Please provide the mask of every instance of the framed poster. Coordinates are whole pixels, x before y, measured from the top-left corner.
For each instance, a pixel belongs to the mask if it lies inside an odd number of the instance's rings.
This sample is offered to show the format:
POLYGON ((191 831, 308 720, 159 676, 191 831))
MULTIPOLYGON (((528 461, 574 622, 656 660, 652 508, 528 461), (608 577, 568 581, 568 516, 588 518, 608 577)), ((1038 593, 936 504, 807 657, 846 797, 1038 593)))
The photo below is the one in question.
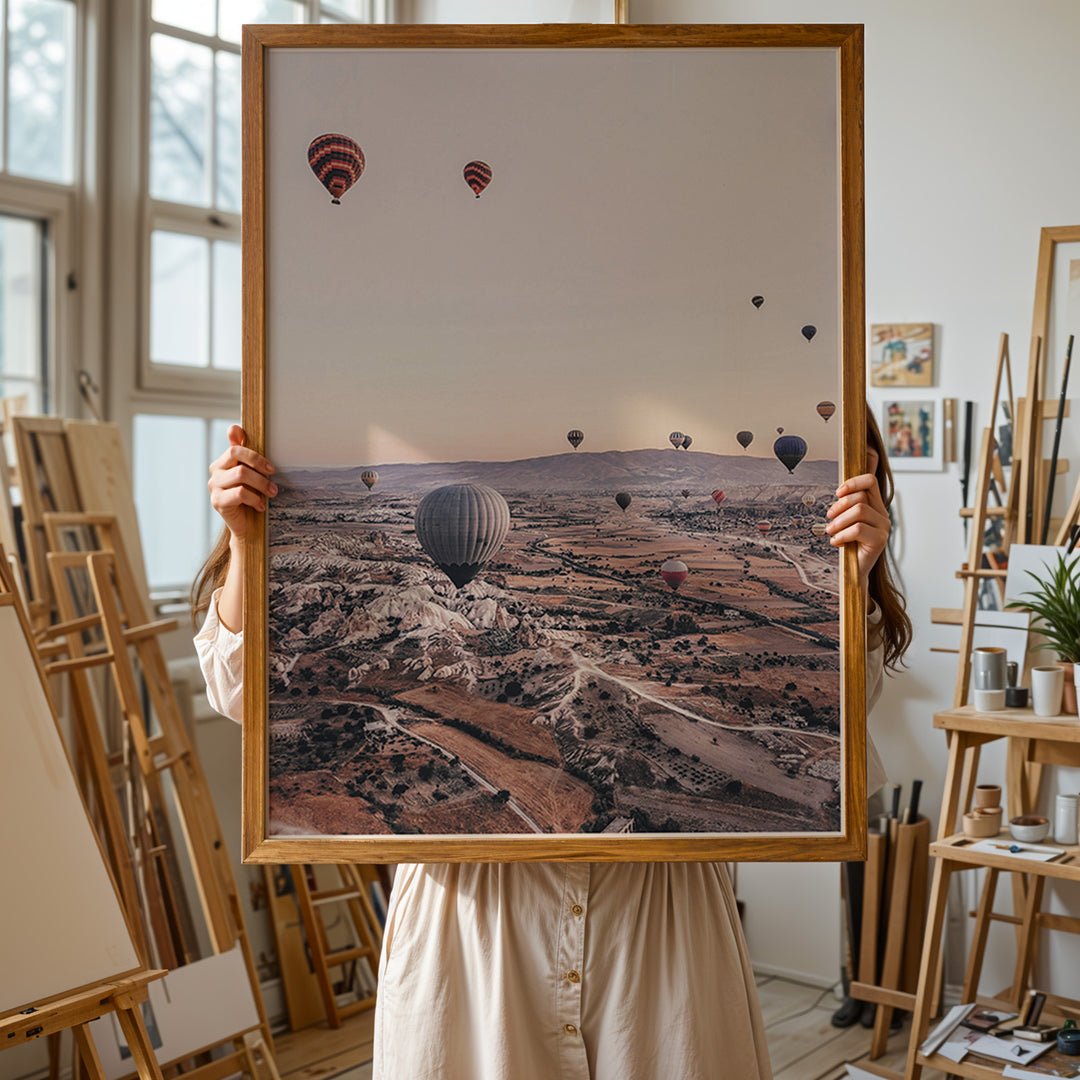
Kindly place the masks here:
POLYGON ((934 384, 933 324, 872 324, 870 331, 871 383, 874 387, 918 386, 928 387, 934 384))
POLYGON ((244 43, 244 424, 253 445, 273 460, 280 492, 246 552, 244 830, 246 858, 255 862, 859 858, 865 844, 864 614, 854 552, 837 553, 820 529, 840 475, 862 472, 865 459, 861 27, 556 26, 533 27, 246 27, 244 43))
POLYGON ((894 471, 940 471, 943 467, 943 429, 941 399, 931 396, 908 396, 900 398, 889 395, 882 400, 879 424, 883 436, 890 465, 894 471))

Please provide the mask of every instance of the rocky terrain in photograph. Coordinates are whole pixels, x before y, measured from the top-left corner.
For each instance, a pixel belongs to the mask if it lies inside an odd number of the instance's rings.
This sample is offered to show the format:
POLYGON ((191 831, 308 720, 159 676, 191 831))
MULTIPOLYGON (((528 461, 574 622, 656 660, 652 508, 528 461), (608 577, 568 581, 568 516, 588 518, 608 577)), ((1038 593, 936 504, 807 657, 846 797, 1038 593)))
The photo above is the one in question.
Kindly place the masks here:
POLYGON ((840 741, 837 553, 811 527, 822 522, 837 476, 836 462, 804 461, 792 476, 776 461, 745 456, 646 450, 595 454, 571 453, 526 461, 378 466, 352 469, 282 470, 270 520, 270 831, 277 835, 568 833, 716 833, 832 831, 839 827, 840 741), (468 483, 494 487, 509 507, 511 525, 500 548, 470 582, 458 589, 419 544, 414 525, 418 502, 433 487, 468 483), (676 559, 687 571, 675 590, 659 569, 676 559))

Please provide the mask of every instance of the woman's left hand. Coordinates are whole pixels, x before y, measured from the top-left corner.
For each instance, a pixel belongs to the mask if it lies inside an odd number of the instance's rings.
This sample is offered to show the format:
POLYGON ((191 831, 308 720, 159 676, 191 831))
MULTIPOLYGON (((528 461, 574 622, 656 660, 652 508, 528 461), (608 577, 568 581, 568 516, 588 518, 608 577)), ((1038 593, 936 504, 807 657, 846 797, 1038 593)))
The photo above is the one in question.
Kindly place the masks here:
POLYGON ((826 530, 834 546, 856 542, 860 581, 865 592, 871 570, 886 548, 891 530, 891 524, 874 471, 877 463, 877 454, 870 450, 869 472, 846 480, 836 491, 837 501, 828 509, 827 516, 830 520, 826 530))

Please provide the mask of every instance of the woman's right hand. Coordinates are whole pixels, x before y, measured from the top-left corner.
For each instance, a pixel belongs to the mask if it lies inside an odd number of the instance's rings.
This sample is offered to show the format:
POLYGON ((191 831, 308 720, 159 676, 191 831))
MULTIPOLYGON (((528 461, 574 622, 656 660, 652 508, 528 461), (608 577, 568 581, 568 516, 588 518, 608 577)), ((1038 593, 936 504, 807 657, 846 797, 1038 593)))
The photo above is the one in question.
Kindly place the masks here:
POLYGON ((232 425, 228 432, 229 447, 211 466, 208 487, 212 507, 220 516, 234 538, 240 540, 244 538, 253 511, 265 511, 267 499, 277 494, 277 486, 269 478, 275 469, 267 459, 244 445, 246 441, 245 431, 238 425, 232 425))

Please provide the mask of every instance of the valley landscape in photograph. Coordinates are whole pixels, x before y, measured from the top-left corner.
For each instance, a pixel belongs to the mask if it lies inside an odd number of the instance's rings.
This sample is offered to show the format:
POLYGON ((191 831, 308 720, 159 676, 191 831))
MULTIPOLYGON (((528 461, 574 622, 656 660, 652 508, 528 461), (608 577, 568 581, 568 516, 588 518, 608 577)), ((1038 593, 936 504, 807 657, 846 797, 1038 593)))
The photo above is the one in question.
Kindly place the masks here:
POLYGON ((792 475, 774 458, 655 449, 591 454, 581 450, 522 461, 303 469, 278 474, 270 553, 270 826, 272 835, 801 832, 835 831, 840 821, 838 558, 821 529, 838 475, 835 461, 803 461, 792 475), (416 509, 426 492, 466 483, 500 492, 510 512, 510 526, 500 547, 459 589, 416 539, 416 509), (671 559, 686 568, 661 573, 671 559))

